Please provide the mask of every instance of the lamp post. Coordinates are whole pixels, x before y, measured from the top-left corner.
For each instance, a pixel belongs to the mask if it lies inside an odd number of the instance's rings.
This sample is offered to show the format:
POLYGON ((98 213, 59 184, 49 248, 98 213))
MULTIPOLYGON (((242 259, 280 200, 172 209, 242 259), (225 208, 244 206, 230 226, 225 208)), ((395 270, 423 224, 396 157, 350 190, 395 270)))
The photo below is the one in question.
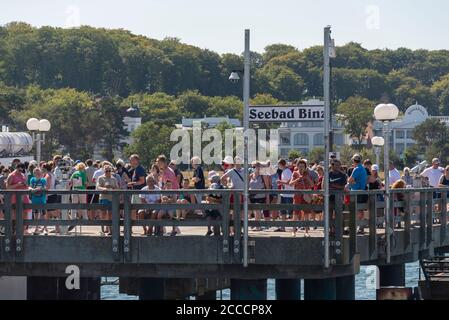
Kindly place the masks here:
POLYGON ((250 30, 245 28, 245 40, 244 63, 244 70, 233 70, 229 78, 230 82, 237 83, 240 79, 239 73, 243 73, 243 93, 244 113, 243 118, 244 140, 244 163, 243 167, 244 171, 244 183, 243 206, 243 227, 244 231, 243 236, 243 263, 244 267, 248 267, 248 201, 249 197, 248 174, 248 140, 249 118, 250 82, 250 30))
POLYGON ((51 123, 47 120, 45 119, 39 120, 35 118, 31 118, 27 121, 26 125, 28 130, 32 132, 33 142, 36 142, 36 160, 40 165, 41 157, 41 144, 45 144, 45 133, 51 130, 51 123))
POLYGON ((389 143, 390 127, 390 123, 398 118, 399 113, 399 109, 393 104, 379 104, 374 111, 374 116, 376 120, 383 123, 384 147, 384 164, 385 186, 385 222, 386 244, 386 257, 387 263, 391 263, 391 236, 393 232, 393 226, 391 214, 390 192, 389 173, 389 143))
POLYGON ((324 266, 327 270, 330 266, 330 238, 329 233, 330 229, 330 225, 329 221, 330 217, 330 210, 329 206, 330 198, 329 173, 329 165, 330 163, 329 158, 332 147, 331 142, 331 126, 330 95, 330 88, 331 74, 330 59, 336 57, 335 47, 335 43, 331 36, 331 26, 324 27, 324 47, 323 45, 324 69, 323 85, 324 93, 324 138, 325 146, 324 169, 324 178, 323 182, 324 196, 324 266))
POLYGON ((377 137, 373 137, 371 141, 374 147, 374 149, 376 157, 376 164, 379 165, 380 163, 380 152, 382 147, 384 147, 385 143, 385 141, 383 137, 379 137, 375 136, 377 137))

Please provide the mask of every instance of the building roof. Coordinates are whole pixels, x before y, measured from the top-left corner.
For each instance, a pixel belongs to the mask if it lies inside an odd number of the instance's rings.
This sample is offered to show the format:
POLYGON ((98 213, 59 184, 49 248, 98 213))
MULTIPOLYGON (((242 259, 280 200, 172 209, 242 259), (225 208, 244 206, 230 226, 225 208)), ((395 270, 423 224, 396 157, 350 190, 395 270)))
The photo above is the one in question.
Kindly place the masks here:
MULTIPOLYGON (((445 122, 449 127, 449 117, 445 116, 430 116, 427 109, 423 106, 416 103, 410 106, 406 111, 403 116, 401 116, 396 120, 392 122, 391 127, 393 129, 411 129, 415 127, 423 122, 428 119, 438 119, 443 122, 445 122)), ((382 130, 382 123, 375 120, 374 125, 375 130, 382 130)))
POLYGON ((225 122, 229 124, 234 127, 240 127, 242 122, 238 119, 226 117, 205 117, 203 118, 184 118, 182 119, 182 123, 179 125, 175 125, 178 127, 193 127, 194 122, 197 122, 206 123, 208 127, 214 127, 221 123, 225 122))
POLYGON ((140 118, 141 116, 139 107, 135 106, 132 106, 128 108, 125 113, 125 117, 136 118, 140 118))

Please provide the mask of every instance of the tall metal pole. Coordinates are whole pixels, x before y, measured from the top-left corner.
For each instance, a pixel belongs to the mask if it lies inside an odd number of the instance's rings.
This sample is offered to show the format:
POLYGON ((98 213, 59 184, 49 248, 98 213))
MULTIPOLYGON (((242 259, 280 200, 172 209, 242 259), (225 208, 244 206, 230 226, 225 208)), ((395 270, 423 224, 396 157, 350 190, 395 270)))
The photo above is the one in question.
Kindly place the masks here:
POLYGON ((384 133, 385 144, 384 151, 384 164, 385 186, 385 224, 386 246, 386 257, 387 263, 390 263, 391 258, 391 254, 390 249, 391 248, 390 239, 391 232, 390 225, 390 193, 389 170, 389 122, 385 121, 383 125, 384 133))
POLYGON ((41 134, 39 133, 37 133, 36 138, 36 144, 37 142, 36 150, 36 154, 37 152, 36 158, 38 165, 40 165, 41 157, 41 134))
POLYGON ((245 33, 245 40, 244 63, 243 101, 244 103, 244 116, 243 120, 244 128, 244 191, 243 200, 244 228, 243 251, 243 263, 244 267, 248 267, 248 201, 249 197, 248 188, 248 142, 249 116, 250 85, 250 30, 246 28, 245 33))
POLYGON ((330 215, 329 204, 329 155, 331 151, 330 140, 330 64, 330 41, 331 29, 329 26, 324 29, 324 81, 323 85, 324 89, 324 140, 325 144, 324 167, 324 178, 323 182, 324 186, 324 254, 324 267, 328 269, 330 265, 329 248, 330 244, 329 237, 329 219, 330 215))
POLYGON ((380 147, 376 146, 375 146, 374 150, 375 148, 376 161, 376 163, 379 167, 380 163, 380 147))

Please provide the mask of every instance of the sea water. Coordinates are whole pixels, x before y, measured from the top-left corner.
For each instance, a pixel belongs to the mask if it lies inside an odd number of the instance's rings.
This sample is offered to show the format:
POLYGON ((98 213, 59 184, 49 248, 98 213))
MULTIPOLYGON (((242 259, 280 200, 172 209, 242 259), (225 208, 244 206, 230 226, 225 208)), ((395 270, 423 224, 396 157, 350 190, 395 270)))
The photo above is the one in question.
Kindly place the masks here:
MULTIPOLYGON (((360 272, 355 279, 355 286, 356 300, 376 300, 376 291, 375 286, 371 285, 369 277, 373 275, 372 269, 362 265, 360 272)), ((101 298, 105 300, 135 300, 139 297, 123 294, 119 294, 118 289, 118 285, 104 285, 101 289, 101 298)), ((417 261, 416 263, 406 264, 406 287, 411 287, 413 288, 418 286, 420 272, 419 271, 419 264, 417 261)), ((268 300, 275 300, 275 280, 272 279, 268 279, 267 285, 268 300)), ((217 299, 230 300, 230 291, 228 288, 227 290, 217 291, 217 299)), ((112 278, 108 278, 108 280, 113 280, 112 278)))

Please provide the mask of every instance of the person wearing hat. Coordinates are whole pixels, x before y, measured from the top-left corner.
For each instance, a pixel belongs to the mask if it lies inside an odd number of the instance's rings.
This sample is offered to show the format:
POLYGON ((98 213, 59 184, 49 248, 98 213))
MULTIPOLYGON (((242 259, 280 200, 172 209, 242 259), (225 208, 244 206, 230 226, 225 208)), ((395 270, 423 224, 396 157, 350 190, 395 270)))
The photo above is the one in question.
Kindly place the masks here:
MULTIPOLYGON (((221 179, 218 173, 214 171, 210 171, 208 174, 208 179, 210 183, 209 190, 223 190, 224 188, 221 183, 221 179)), ((210 192, 206 197, 206 202, 210 204, 222 204, 222 194, 210 192)), ((219 210, 213 209, 205 209, 205 216, 208 221, 217 220, 221 219, 221 214, 219 210)), ((220 235, 220 226, 213 226, 213 232, 212 230, 212 226, 208 224, 208 229, 206 235, 207 237, 213 234, 217 236, 220 235)))
MULTIPOLYGON (((364 191, 367 189, 368 177, 366 169, 362 166, 362 158, 359 154, 355 154, 352 158, 354 169, 349 179, 348 178, 349 189, 352 191, 364 191)), ((367 195, 361 195, 357 197, 358 203, 366 203, 368 199, 367 195)), ((364 211, 360 210, 358 214, 359 216, 359 220, 364 220, 364 211)), ((364 228, 359 226, 358 234, 364 234, 364 228)))
POLYGON ((241 165, 241 159, 238 157, 233 158, 228 156, 223 161, 223 165, 224 173, 221 179, 221 182, 230 189, 244 190, 244 171, 241 165))
POLYGON ((369 190, 378 190, 382 189, 383 184, 379 176, 379 167, 377 164, 373 164, 371 168, 371 174, 369 178, 369 184, 368 182, 369 190))
POLYGON ((437 157, 432 160, 432 167, 428 168, 421 173, 421 177, 427 178, 431 187, 438 188, 441 176, 444 174, 444 168, 440 167, 440 161, 437 157))

